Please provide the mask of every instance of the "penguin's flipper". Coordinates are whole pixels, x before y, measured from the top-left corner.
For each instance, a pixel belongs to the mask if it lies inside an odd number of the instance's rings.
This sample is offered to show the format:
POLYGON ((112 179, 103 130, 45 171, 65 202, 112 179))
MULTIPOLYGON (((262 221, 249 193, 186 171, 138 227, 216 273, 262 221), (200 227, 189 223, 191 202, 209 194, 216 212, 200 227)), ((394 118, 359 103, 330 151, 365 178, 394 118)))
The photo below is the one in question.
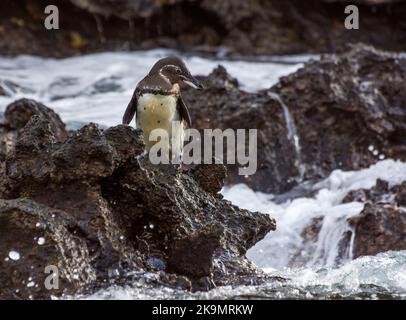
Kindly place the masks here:
POLYGON ((177 106, 178 112, 182 121, 185 120, 189 128, 191 128, 192 124, 191 118, 187 107, 184 102, 181 95, 180 97, 180 94, 177 100, 177 106))
POLYGON ((131 121, 136 113, 137 110, 138 98, 139 97, 138 90, 136 89, 127 107, 122 120, 122 123, 128 125, 131 121))

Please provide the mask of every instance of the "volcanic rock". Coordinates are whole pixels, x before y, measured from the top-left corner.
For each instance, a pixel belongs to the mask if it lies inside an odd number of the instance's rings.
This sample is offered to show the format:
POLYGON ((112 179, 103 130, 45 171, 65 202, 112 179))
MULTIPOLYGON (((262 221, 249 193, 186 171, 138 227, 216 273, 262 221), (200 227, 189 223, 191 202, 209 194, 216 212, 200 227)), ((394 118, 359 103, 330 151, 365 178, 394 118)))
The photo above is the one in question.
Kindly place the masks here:
POLYGON ((406 28, 404 22, 406 4, 405 0, 360 0, 356 1, 322 0, 293 0, 289 1, 271 0, 226 0, 222 1, 204 0, 174 0, 168 1, 146 0, 56 0, 51 3, 58 7, 61 28, 51 36, 44 26, 44 9, 49 3, 44 0, 2 0, 0 4, 0 54, 30 54, 50 56, 67 56, 85 52, 131 49, 160 48, 165 47, 193 50, 207 54, 250 55, 264 55, 333 52, 343 51, 347 44, 362 42, 384 49, 395 51, 405 51, 406 28), (354 4, 358 6, 360 14, 359 29, 349 30, 345 28, 345 6, 354 4))
POLYGON ((200 92, 186 91, 184 96, 188 103, 195 126, 200 128, 241 129, 258 129, 258 170, 254 175, 247 177, 239 176, 235 166, 229 166, 229 183, 244 182, 256 190, 274 193, 286 192, 301 181, 324 178, 334 169, 355 170, 367 167, 383 158, 406 159, 406 144, 404 138, 406 134, 406 58, 399 55, 380 51, 364 45, 356 45, 347 52, 339 55, 324 55, 320 60, 307 62, 303 68, 288 76, 281 78, 280 82, 269 89, 254 93, 246 92, 239 88, 238 83, 221 67, 217 68, 207 77, 201 78, 207 89, 200 92))
MULTIPOLYGON (((208 189, 208 182, 225 176, 224 167, 201 167, 196 175, 190 171, 181 171, 170 165, 154 166, 144 154, 144 146, 141 131, 122 125, 103 130, 93 123, 69 134, 64 140, 61 136, 60 118, 41 107, 41 112, 32 116, 24 127, 19 129, 14 147, 0 162, 0 294, 0 298, 49 298, 54 295, 86 294, 111 283, 128 284, 141 277, 146 271, 156 273, 155 285, 163 285, 185 289, 206 290, 218 285, 239 283, 259 273, 245 257, 246 251, 275 227, 275 222, 267 215, 242 210, 217 196, 219 185, 208 189), (47 289, 44 284, 49 274, 44 271, 47 266, 56 266, 60 280, 58 289, 47 289)), ((19 127, 22 122, 9 120, 28 118, 25 106, 18 105, 7 111, 9 125, 4 131, 19 127)))
POLYGON ((33 115, 39 115, 48 120, 48 124, 53 128, 49 129, 52 130, 56 139, 59 141, 65 140, 67 133, 65 125, 60 118, 53 110, 38 102, 30 99, 20 99, 7 106, 4 115, 0 115, 0 159, 5 156, 13 150, 18 138, 24 127, 29 121, 33 115))
POLYGON ((353 254, 354 258, 366 255, 375 255, 378 253, 393 250, 406 250, 406 220, 405 197, 406 183, 390 187, 386 181, 378 180, 375 186, 370 189, 362 189, 353 191, 346 196, 343 202, 356 201, 362 201, 366 203, 364 208, 359 215, 350 219, 349 222, 353 226, 355 235, 353 249, 353 254))

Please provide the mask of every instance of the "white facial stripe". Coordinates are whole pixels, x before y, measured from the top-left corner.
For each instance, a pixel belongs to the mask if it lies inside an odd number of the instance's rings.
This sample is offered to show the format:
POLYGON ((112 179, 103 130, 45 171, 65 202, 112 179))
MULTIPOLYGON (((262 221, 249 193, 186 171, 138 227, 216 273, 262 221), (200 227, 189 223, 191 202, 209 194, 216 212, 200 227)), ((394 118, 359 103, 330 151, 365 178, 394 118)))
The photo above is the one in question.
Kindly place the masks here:
POLYGON ((188 85, 193 88, 198 89, 198 88, 193 82, 186 80, 184 80, 182 81, 188 85))
POLYGON ((166 65, 162 68, 171 67, 177 68, 177 66, 173 65, 166 65))
POLYGON ((159 71, 159 75, 169 84, 171 84, 170 80, 162 73, 162 69, 163 69, 162 67, 159 71))

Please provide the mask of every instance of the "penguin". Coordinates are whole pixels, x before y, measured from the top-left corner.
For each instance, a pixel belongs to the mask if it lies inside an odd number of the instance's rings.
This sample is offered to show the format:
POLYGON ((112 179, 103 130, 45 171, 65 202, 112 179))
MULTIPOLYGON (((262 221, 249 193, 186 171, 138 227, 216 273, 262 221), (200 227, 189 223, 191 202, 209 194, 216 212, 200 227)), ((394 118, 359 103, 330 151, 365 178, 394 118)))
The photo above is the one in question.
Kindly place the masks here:
POLYGON ((156 142, 149 139, 151 132, 155 129, 163 129, 168 133, 170 153, 169 160, 178 164, 182 157, 184 140, 184 131, 185 127, 192 127, 192 121, 188 109, 181 95, 181 87, 189 86, 195 89, 202 90, 204 86, 194 77, 193 77, 183 61, 179 58, 175 56, 170 56, 161 59, 155 63, 149 73, 137 84, 132 97, 125 111, 122 121, 122 123, 128 125, 135 115, 136 119, 136 127, 143 130, 146 149, 148 152, 156 142), (176 125, 172 125, 176 121, 176 125))

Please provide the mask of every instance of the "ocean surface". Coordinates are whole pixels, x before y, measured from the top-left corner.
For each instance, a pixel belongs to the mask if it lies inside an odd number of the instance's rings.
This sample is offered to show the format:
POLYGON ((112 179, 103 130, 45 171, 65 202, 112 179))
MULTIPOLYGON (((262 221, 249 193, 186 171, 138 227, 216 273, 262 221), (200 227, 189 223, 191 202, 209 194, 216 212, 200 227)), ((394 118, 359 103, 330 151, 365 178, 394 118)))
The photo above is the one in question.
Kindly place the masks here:
MULTIPOLYGON (((148 287, 145 283, 138 282, 125 286, 112 286, 88 296, 76 296, 67 298, 80 299, 224 299, 246 298, 279 299, 293 298, 316 299, 343 298, 371 299, 386 298, 406 298, 406 251, 388 252, 353 260, 351 246, 346 255, 339 255, 339 242, 343 234, 351 229, 347 222, 348 218, 358 215, 365 204, 360 202, 341 203, 343 198, 349 191, 373 186, 377 178, 396 184, 406 181, 406 163, 382 158, 370 168, 357 171, 345 172, 338 170, 332 172, 328 178, 315 184, 304 183, 301 188, 307 192, 279 196, 252 191, 248 186, 242 184, 224 188, 222 192, 226 199, 243 208, 266 213, 277 219, 277 231, 271 233, 249 250, 247 257, 270 276, 281 277, 286 281, 273 281, 257 286, 221 287, 202 293, 191 293, 173 289, 148 287), (316 243, 306 243, 301 236, 305 229, 315 219, 321 220, 321 228, 316 243)), ((0 57, 0 82, 6 90, 7 96, 0 96, 0 114, 9 103, 22 97, 35 99, 54 109, 71 128, 77 128, 89 122, 110 126, 119 124, 123 113, 137 84, 156 60, 174 52, 166 50, 154 50, 129 53, 114 52, 95 54, 58 60, 24 56, 10 58, 0 57)), ((304 62, 314 57, 309 56, 275 57, 272 62, 230 61, 184 56, 186 63, 194 74, 207 75, 219 64, 224 66, 230 74, 238 79, 243 90, 252 91, 268 88, 277 82, 280 77, 292 73, 302 66, 304 62)), ((293 119, 289 115, 289 106, 283 106, 292 144, 297 142, 293 119)), ((375 147, 370 146, 371 153, 375 147)))

